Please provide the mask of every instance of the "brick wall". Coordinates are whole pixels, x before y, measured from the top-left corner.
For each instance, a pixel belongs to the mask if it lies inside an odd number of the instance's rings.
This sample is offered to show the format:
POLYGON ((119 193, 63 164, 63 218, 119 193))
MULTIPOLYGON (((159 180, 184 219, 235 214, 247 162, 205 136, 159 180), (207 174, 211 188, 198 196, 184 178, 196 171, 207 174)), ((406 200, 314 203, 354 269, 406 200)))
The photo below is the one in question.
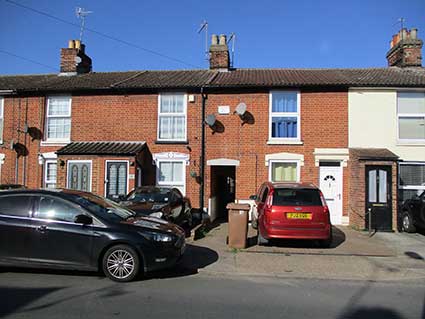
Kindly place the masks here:
MULTIPOLYGON (((268 168, 264 162, 266 154, 285 152, 303 154, 305 162, 301 169, 301 181, 318 184, 319 170, 315 165, 313 152, 315 148, 346 148, 348 144, 348 113, 347 109, 348 99, 347 92, 303 90, 301 94, 301 133, 302 145, 268 145, 269 109, 269 91, 257 91, 245 92, 212 93, 208 96, 206 113, 216 115, 224 131, 213 133, 207 126, 206 131, 206 160, 224 158, 239 160, 241 165, 236 168, 236 198, 241 199, 246 198, 255 193, 260 184, 268 179, 268 168), (239 102, 245 102, 255 123, 241 125, 240 117, 232 114, 239 102), (217 107, 221 105, 228 105, 231 111, 230 115, 218 115, 217 107)), ((186 193, 195 208, 198 204, 199 185, 194 177, 189 176, 191 172, 199 174, 201 138, 201 95, 195 94, 195 103, 187 103, 188 122, 187 127, 188 144, 156 144, 158 116, 158 94, 125 94, 120 95, 72 95, 72 118, 71 141, 146 141, 150 153, 171 152, 190 154, 190 162, 186 169, 186 193)), ((41 97, 17 98, 5 98, 5 141, 18 138, 17 127, 24 127, 24 114, 28 114, 28 124, 43 130, 44 122, 45 99, 41 97)), ((26 184, 30 187, 42 187, 42 166, 38 165, 37 154, 56 151, 61 146, 40 146, 39 141, 31 141, 27 138, 29 154, 26 161, 26 184)), ((91 157, 93 161, 93 191, 103 196, 104 168, 105 157, 91 157)), ((5 149, 1 151, 6 154, 6 160, 2 170, 1 183, 14 182, 15 171, 14 152, 5 149)), ((205 203, 207 203, 210 191, 210 167, 206 166, 205 173, 205 203)), ((58 168, 58 185, 65 186, 66 166, 58 168)), ((344 192, 344 215, 348 210, 348 192, 344 192)), ((18 183, 22 183, 23 159, 19 158, 20 169, 18 183)), ((348 189, 348 172, 344 167, 344 190, 348 189)), ((19 141, 23 142, 23 134, 19 134, 19 141)))
POLYGON ((350 158, 348 170, 350 175, 349 182, 349 189, 348 196, 350 225, 363 230, 366 226, 365 217, 366 219, 366 182, 365 169, 366 165, 375 166, 390 166, 392 169, 392 226, 393 230, 397 230, 397 163, 390 161, 371 161, 359 160, 355 153, 350 151, 350 158))

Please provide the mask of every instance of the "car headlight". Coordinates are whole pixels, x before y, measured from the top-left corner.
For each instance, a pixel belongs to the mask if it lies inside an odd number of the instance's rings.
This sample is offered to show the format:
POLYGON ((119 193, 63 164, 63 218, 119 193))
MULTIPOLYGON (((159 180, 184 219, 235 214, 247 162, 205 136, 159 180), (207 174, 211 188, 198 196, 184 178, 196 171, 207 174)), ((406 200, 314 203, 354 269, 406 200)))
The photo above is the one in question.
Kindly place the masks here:
POLYGON ((144 237, 157 242, 172 242, 174 238, 172 235, 162 233, 152 232, 138 232, 144 237))
POLYGON ((160 218, 164 215, 163 214, 162 212, 155 212, 148 215, 150 216, 160 218))

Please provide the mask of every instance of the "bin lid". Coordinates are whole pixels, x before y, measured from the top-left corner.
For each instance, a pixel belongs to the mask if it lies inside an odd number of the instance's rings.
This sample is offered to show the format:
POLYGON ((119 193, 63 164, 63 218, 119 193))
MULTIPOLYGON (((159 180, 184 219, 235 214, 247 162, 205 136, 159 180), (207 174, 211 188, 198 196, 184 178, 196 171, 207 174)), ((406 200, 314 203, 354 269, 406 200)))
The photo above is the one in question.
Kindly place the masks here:
POLYGON ((242 204, 232 203, 228 203, 226 207, 227 209, 236 210, 245 210, 249 211, 250 209, 250 205, 248 204, 242 204))

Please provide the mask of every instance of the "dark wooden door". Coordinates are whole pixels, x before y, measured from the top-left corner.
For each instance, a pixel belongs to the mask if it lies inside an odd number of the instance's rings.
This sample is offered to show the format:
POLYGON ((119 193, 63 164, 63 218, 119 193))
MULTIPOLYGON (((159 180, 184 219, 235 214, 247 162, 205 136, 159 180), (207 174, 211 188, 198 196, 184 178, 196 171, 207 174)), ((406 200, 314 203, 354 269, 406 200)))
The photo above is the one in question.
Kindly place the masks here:
MULTIPOLYGON (((371 212, 371 223, 372 229, 379 231, 392 231, 392 179, 391 166, 366 166, 366 212, 371 212)), ((366 214, 366 228, 369 228, 369 216, 366 214)))

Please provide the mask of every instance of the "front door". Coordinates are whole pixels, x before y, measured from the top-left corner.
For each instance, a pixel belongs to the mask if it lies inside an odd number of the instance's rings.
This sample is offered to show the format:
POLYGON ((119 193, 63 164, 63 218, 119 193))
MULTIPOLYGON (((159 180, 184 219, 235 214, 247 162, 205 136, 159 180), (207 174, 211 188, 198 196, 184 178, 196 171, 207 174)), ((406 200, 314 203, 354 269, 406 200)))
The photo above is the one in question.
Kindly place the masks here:
POLYGON ((236 171, 235 166, 211 166, 211 188, 210 217, 212 221, 218 218, 223 220, 227 220, 227 211, 226 207, 228 203, 235 201, 235 179, 236 171))
POLYGON ((91 190, 91 161, 68 161, 68 188, 73 189, 90 192, 91 190))
POLYGON ((320 188, 324 196, 330 211, 331 223, 334 225, 338 225, 342 224, 342 169, 339 162, 328 162, 322 163, 321 161, 320 166, 320 188))
POLYGON ((107 161, 106 186, 106 197, 114 199, 118 199, 120 195, 127 195, 127 188, 128 166, 128 162, 111 162, 107 161))
MULTIPOLYGON (((371 226, 373 230, 388 231, 392 230, 392 187, 391 180, 392 182, 391 166, 366 166, 366 212, 371 213, 371 226)), ((369 228, 369 215, 366 215, 366 228, 369 228)))

